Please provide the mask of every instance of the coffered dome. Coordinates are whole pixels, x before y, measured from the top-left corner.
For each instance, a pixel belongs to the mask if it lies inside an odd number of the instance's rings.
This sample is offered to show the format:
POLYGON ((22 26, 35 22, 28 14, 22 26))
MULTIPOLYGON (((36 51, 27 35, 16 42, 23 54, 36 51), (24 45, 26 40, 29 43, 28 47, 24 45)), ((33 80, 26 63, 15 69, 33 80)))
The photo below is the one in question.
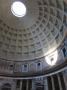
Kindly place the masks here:
POLYGON ((26 10, 26 15, 23 17, 17 17, 12 14, 11 9, 11 5, 17 0, 0 0, 0 58, 3 58, 9 60, 17 61, 32 60, 34 59, 43 57, 49 54, 57 49, 63 40, 65 36, 66 30, 66 25, 67 14, 65 12, 65 5, 64 0, 32 0, 18 0, 25 4, 27 11, 26 10))

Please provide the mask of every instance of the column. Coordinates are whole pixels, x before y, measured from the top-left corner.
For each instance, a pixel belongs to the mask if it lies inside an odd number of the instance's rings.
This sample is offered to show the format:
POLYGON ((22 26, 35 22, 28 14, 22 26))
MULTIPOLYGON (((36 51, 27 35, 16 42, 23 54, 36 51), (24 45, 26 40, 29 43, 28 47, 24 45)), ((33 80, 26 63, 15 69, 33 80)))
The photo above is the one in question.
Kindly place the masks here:
POLYGON ((35 88, 35 83, 33 79, 32 82, 32 90, 35 90, 36 86, 35 88))
POLYGON ((66 89, 67 90, 67 70, 66 70, 62 73, 63 75, 63 77, 66 89))
POLYGON ((53 77, 51 76, 52 85, 52 89, 55 90, 54 83, 53 77))
POLYGON ((48 88, 47 77, 44 79, 44 90, 48 90, 48 88))
POLYGON ((62 90, 62 87, 60 79, 59 74, 57 74, 59 84, 60 90, 62 90))
POLYGON ((22 80, 20 80, 20 90, 22 90, 22 80))
POLYGON ((28 79, 26 85, 26 90, 28 90, 28 79))

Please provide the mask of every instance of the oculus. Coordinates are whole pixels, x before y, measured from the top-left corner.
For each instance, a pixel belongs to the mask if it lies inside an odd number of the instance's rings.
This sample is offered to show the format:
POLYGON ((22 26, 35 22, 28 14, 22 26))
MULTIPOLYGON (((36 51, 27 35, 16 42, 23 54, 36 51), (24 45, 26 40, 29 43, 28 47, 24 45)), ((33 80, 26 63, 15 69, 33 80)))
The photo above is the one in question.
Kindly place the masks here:
POLYGON ((17 17, 24 17, 26 14, 26 6, 24 5, 25 4, 19 1, 15 1, 17 2, 13 2, 13 4, 11 6, 11 11, 13 14, 14 15, 17 17))

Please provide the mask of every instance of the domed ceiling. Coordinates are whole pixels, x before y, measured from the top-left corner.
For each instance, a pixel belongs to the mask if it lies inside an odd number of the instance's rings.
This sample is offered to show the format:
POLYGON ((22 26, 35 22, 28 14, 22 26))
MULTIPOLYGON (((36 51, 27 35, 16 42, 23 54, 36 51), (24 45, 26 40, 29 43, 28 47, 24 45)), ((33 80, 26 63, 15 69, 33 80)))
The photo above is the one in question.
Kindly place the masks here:
POLYGON ((0 58, 3 58, 7 60, 21 61, 28 60, 32 60, 38 58, 40 58, 56 50, 63 40, 65 36, 65 30, 66 28, 64 24, 64 18, 65 20, 64 13, 64 1, 62 0, 18 0, 22 2, 26 5, 27 10, 26 15, 24 17, 20 17, 20 18, 14 16, 11 11, 11 6, 14 1, 17 1, 15 0, 0 0, 0 58))

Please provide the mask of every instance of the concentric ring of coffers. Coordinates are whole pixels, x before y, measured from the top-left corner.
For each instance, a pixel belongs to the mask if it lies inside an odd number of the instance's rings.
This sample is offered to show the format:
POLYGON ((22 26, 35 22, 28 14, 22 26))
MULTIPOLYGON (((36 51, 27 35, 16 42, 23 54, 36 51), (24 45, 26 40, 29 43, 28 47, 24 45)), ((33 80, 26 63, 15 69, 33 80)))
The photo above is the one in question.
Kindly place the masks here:
MULTIPOLYGON (((20 29, 15 28, 11 26, 11 22, 10 21, 12 20, 9 20, 10 25, 8 25, 8 19, 7 20, 7 22, 5 22, 5 18, 3 13, 2 12, 3 16, 3 17, 1 15, 0 25, 0 29, 1 33, 0 38, 1 38, 0 42, 1 44, 1 48, 0 53, 1 51, 0 57, 11 60, 19 61, 30 60, 37 59, 49 54, 55 50, 56 50, 56 48, 60 45, 63 40, 65 36, 66 28, 66 21, 67 23, 66 19, 67 17, 66 10, 64 8, 66 7, 64 2, 65 1, 61 1, 61 4, 59 0, 58 1, 56 0, 52 1, 54 0, 48 0, 51 2, 47 2, 47 0, 37 0, 36 2, 35 9, 34 7, 32 12, 32 10, 30 10, 30 14, 31 12, 33 17, 36 16, 36 18, 34 18, 35 21, 32 20, 34 23, 30 26, 28 28, 22 27, 22 29, 18 28, 20 29), (37 12, 35 16, 34 14, 36 11, 34 10, 37 8, 37 12), (2 18, 4 17, 4 19, 2 18)), ((21 22, 21 20, 20 19, 13 16, 14 17, 13 19, 17 21, 21 22)), ((26 3, 26 7, 30 2, 28 1, 26 2, 22 2, 25 4, 26 3)), ((35 0, 33 1, 31 0, 32 4, 34 2, 35 4, 35 0)), ((24 20, 24 16, 23 18, 22 20, 24 20)), ((0 7, 3 8, 3 7, 4 6, 0 7)), ((11 4, 12 6, 12 1, 11 4)), ((7 17, 5 17, 7 18, 9 18, 7 17)), ((3 6, 3 3, 2 4, 3 6)), ((29 7, 28 8, 29 10, 29 7)), ((31 19, 31 16, 30 17, 31 19)))

